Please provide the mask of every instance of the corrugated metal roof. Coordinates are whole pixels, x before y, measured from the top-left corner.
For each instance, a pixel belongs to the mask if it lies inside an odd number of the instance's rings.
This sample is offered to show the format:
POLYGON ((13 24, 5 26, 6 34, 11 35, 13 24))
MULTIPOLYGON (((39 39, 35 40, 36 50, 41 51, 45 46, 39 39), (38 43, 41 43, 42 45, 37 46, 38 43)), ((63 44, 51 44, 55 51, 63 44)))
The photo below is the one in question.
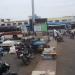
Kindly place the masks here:
POLYGON ((64 25, 65 27, 66 24, 62 22, 48 22, 48 24, 47 22, 48 26, 63 26, 64 25))

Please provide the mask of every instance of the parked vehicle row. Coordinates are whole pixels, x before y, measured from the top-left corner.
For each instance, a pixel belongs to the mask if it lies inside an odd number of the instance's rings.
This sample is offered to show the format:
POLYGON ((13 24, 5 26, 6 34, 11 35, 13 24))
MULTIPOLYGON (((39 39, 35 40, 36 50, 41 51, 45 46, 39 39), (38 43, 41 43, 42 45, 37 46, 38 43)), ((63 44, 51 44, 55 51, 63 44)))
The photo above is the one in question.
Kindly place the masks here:
POLYGON ((44 49, 44 47, 48 44, 44 41, 42 41, 38 39, 33 39, 31 40, 25 40, 21 42, 21 43, 16 46, 16 53, 17 57, 23 61, 23 64, 24 62, 27 66, 29 64, 34 56, 34 54, 42 52, 44 49))

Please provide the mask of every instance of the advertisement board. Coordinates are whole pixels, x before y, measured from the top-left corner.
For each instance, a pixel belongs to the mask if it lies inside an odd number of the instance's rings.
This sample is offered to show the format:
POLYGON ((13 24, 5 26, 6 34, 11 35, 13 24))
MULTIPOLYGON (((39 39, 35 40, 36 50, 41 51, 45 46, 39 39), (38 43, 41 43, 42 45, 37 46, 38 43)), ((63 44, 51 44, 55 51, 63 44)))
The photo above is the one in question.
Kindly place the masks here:
POLYGON ((47 32, 48 30, 47 24, 43 23, 41 24, 34 25, 34 31, 36 32, 40 31, 38 32, 47 32))
POLYGON ((41 30, 41 25, 34 25, 34 32, 40 32, 41 30))
POLYGON ((47 24, 41 24, 41 28, 42 32, 47 32, 48 30, 48 28, 47 24))

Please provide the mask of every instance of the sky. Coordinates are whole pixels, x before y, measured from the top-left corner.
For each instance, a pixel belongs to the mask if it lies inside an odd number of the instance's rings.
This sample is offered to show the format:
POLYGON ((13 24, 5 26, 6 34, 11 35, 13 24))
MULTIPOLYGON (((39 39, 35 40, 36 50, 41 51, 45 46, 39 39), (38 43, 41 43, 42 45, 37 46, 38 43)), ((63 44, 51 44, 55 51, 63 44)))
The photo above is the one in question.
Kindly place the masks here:
MULTIPOLYGON (((45 18, 61 17, 66 16, 75 16, 75 0, 34 0, 35 11, 35 15, 36 13, 37 15, 42 17, 45 18)), ((28 16, 31 16, 32 14, 31 0, 0 0, 0 18, 4 18, 15 19, 28 19, 28 16)))

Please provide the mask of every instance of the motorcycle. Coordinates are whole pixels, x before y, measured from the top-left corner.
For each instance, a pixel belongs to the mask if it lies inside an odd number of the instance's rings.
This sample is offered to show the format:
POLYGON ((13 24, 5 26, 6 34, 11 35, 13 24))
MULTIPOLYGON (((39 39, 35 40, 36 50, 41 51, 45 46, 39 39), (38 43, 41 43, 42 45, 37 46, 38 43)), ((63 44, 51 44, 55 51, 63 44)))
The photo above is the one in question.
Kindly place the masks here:
POLYGON ((17 57, 20 59, 20 54, 22 54, 22 50, 17 49, 16 52, 17 57))
POLYGON ((8 71, 10 70, 10 65, 6 63, 1 61, 0 64, 0 75, 17 75, 17 73, 8 71))
POLYGON ((0 48, 0 60, 2 58, 4 54, 3 49, 4 48, 0 48))
POLYGON ((64 41, 62 36, 57 36, 56 40, 57 38, 57 42, 63 42, 64 41))
POLYGON ((74 33, 72 31, 70 34, 70 39, 74 39, 74 33))
POLYGON ((19 59, 20 59, 20 54, 22 54, 22 52, 24 49, 24 47, 19 46, 17 47, 16 48, 16 54, 19 59))
POLYGON ((20 53, 20 57, 23 62, 25 65, 29 65, 31 61, 31 54, 27 52, 23 51, 21 55, 20 53))

